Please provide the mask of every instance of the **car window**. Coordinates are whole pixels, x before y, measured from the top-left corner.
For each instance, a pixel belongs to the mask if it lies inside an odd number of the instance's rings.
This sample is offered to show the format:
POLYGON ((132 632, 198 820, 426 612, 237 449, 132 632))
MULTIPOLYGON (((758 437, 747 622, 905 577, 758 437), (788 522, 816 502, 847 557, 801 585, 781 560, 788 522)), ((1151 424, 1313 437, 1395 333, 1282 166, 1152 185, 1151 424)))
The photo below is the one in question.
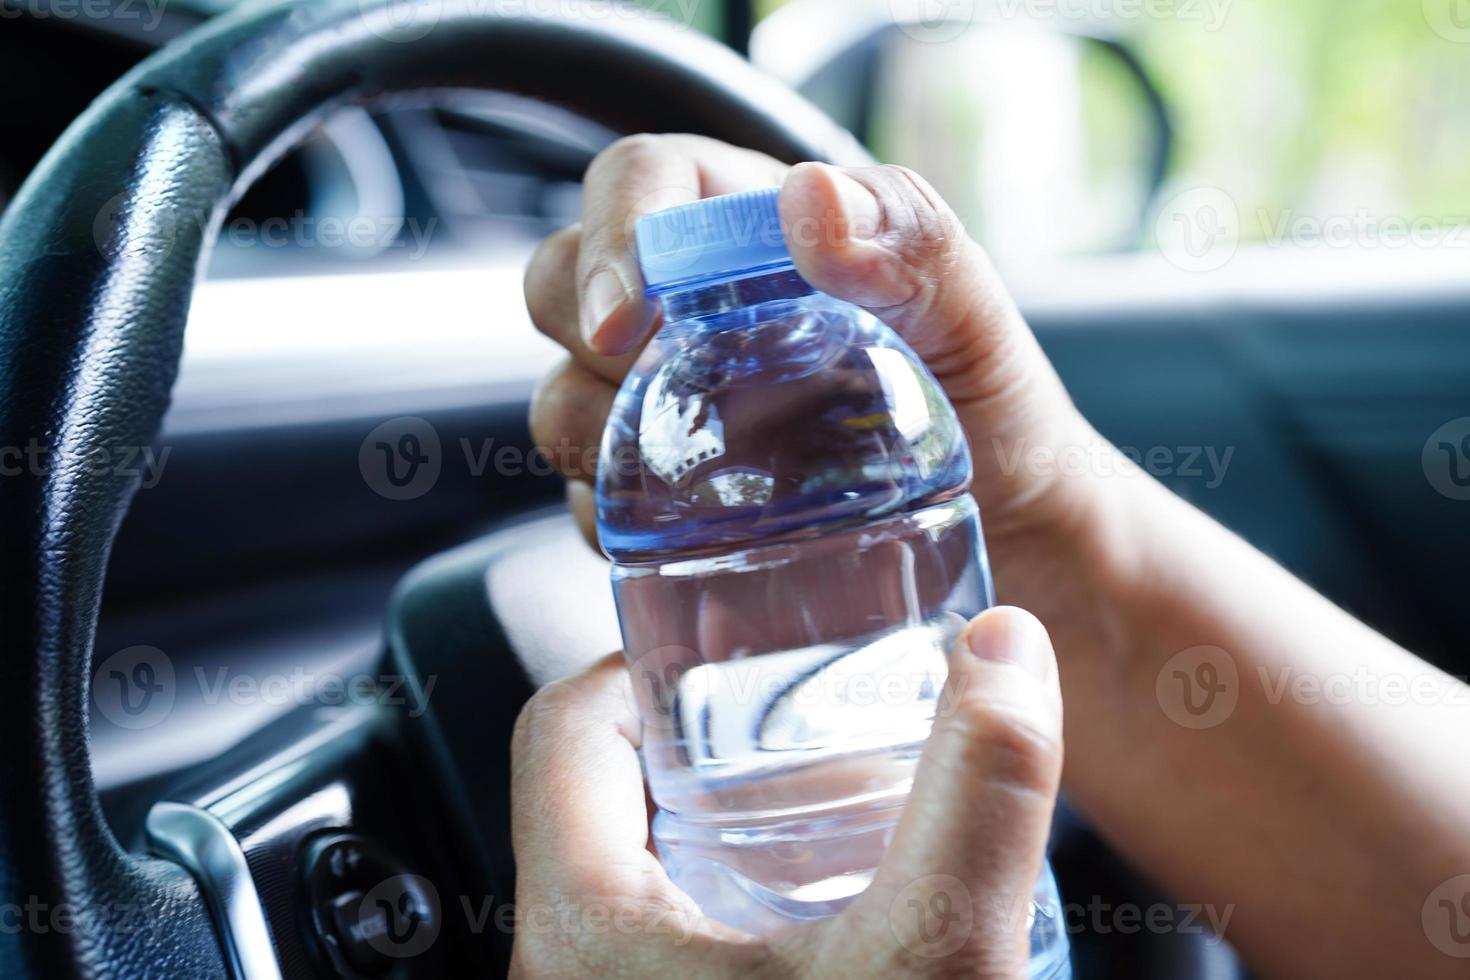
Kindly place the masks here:
POLYGON ((1110 253, 1176 247, 1218 231, 1240 244, 1345 249, 1470 248, 1470 187, 1462 177, 1470 136, 1462 95, 1470 78, 1470 10, 1462 0, 1345 3, 1328 0, 1002 0, 975 2, 761 0, 754 57, 857 129, 879 156, 926 173, 991 250, 1004 258, 1110 253), (824 59, 846 60, 843 72, 817 66, 824 59))

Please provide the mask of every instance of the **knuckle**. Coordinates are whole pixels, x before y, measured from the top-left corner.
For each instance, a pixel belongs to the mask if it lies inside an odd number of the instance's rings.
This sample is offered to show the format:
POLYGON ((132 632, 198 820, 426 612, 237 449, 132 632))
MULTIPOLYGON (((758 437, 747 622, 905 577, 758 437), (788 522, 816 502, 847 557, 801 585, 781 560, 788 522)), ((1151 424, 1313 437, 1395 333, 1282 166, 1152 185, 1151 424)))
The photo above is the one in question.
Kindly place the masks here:
POLYGON ((512 733, 512 756, 521 756, 528 745, 544 740, 560 727, 560 723, 569 710, 573 710, 576 692, 567 680, 558 680, 539 689, 522 707, 516 719, 512 733))
POLYGON ((922 176, 909 168, 897 165, 886 165, 879 168, 886 194, 892 203, 885 209, 892 225, 906 233, 903 240, 914 258, 929 261, 949 258, 967 246, 968 238, 957 215, 922 176))
POLYGON ((1037 707, 968 696, 960 701, 955 722, 961 733, 967 764, 997 784, 1039 793, 1053 793, 1059 780, 1062 757, 1062 744, 1059 734, 1044 719, 1037 707))
POLYGON ((880 169, 889 175, 892 180, 906 188, 911 193, 917 194, 926 198, 933 194, 932 188, 924 178, 916 171, 906 166, 898 164, 881 165, 880 169))
POLYGON ((609 146, 607 152, 608 156, 622 161, 635 160, 654 154, 662 153, 667 142, 664 135, 644 132, 622 136, 609 146))
POLYGON ((512 730, 512 758, 518 764, 526 762, 530 746, 540 746, 545 754, 542 759, 557 758, 560 747, 583 742, 590 726, 600 730, 610 721, 620 725, 637 719, 626 717, 631 708, 631 692, 617 686, 627 680, 622 654, 613 652, 580 673, 553 681, 540 688, 525 703, 518 714, 512 730))
POLYGON ((566 390, 569 384, 570 359, 550 370, 541 380, 532 396, 529 414, 529 421, 533 442, 538 446, 545 447, 565 433, 564 420, 567 405, 566 390))
POLYGON ((888 164, 878 168, 884 173, 893 189, 913 203, 921 205, 931 210, 948 211, 947 207, 925 178, 912 169, 902 165, 888 164))
POLYGON ((535 729, 543 723, 539 716, 543 709, 537 706, 536 697, 534 694, 520 709, 512 729, 511 748, 513 758, 521 758, 525 750, 534 740, 535 729))
POLYGON ((661 134, 639 133, 620 137, 598 154, 589 166, 589 175, 600 177, 614 177, 625 170, 636 169, 667 152, 667 140, 661 134))
POLYGON ((572 360, 567 359, 543 378, 532 397, 529 415, 529 425, 533 443, 564 476, 590 479, 595 469, 597 443, 611 405, 612 388, 572 360))
POLYGON ((594 551, 600 554, 600 540, 596 524, 596 503, 593 488, 587 484, 574 481, 568 484, 567 489, 568 504, 583 538, 594 551))
POLYGON ((562 312, 562 298, 570 292, 580 243, 580 227, 574 225, 555 232, 543 239, 536 249, 527 265, 523 278, 523 294, 530 319, 537 330, 546 335, 555 337, 555 326, 558 314, 562 312))

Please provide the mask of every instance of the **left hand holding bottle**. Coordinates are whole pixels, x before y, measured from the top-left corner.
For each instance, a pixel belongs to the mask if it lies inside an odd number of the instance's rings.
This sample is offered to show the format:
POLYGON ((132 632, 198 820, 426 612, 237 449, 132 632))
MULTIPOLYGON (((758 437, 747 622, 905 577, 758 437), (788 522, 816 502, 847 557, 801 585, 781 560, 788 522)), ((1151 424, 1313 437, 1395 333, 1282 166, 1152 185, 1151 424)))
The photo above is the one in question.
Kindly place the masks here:
POLYGON ((516 935, 512 977, 524 980, 579 977, 802 978, 844 980, 900 976, 1017 980, 1027 975, 1030 900, 1041 868, 1062 764, 1061 699, 1052 645, 1040 621, 1020 610, 1001 606, 972 619, 950 657, 950 672, 903 817, 871 886, 837 917, 757 938, 708 919, 670 882, 649 846, 648 808, 637 753, 639 729, 631 685, 621 654, 606 658, 581 675, 546 686, 529 702, 517 723, 513 746, 513 841, 517 864, 516 935))

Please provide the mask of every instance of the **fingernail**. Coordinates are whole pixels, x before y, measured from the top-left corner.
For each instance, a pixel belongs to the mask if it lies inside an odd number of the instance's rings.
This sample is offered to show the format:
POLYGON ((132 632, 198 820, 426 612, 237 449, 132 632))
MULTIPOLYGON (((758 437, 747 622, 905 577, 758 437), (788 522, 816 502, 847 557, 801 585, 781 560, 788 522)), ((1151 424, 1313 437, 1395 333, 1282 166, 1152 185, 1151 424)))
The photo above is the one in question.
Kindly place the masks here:
POLYGON ((1049 643, 1044 629, 1036 619, 1016 609, 1001 607, 986 612, 971 622, 966 634, 967 643, 971 652, 979 659, 1017 664, 1039 678, 1043 678, 1048 674, 1050 658, 1049 643))
POLYGON ((584 339, 590 342, 618 308, 628 300, 628 293, 621 280, 612 269, 603 269, 594 274, 588 283, 583 298, 582 328, 584 339))
POLYGON ((847 240, 860 241, 871 239, 877 235, 882 215, 878 200, 871 190, 838 168, 828 167, 839 204, 847 240))

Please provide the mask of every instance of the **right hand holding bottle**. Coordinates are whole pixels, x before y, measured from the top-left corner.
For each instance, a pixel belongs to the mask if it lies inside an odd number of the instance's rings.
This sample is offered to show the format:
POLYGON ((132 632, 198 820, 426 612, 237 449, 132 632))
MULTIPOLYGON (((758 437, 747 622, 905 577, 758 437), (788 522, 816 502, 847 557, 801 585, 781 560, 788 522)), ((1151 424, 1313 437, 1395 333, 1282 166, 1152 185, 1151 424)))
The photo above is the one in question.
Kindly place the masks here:
MULTIPOLYGON (((1011 556, 1033 564, 1058 550, 1035 539, 1066 537, 1089 513, 1093 497, 1074 481, 1058 480, 1056 468, 1027 466, 1021 454, 1039 447, 1079 446, 1097 438, 1076 410, 984 253, 966 234, 958 218, 923 179, 903 168, 887 166, 846 170, 813 162, 789 168, 769 157, 700 137, 643 135, 621 139, 595 158, 584 179, 583 221, 545 239, 525 274, 525 296, 536 327, 566 348, 571 357, 544 380, 532 403, 532 435, 568 479, 571 504, 588 539, 594 539, 592 487, 600 438, 619 382, 655 327, 657 304, 644 298, 632 237, 633 222, 642 214, 700 198, 781 184, 781 223, 798 270, 815 288, 867 309, 898 331, 939 379, 969 436, 975 468, 973 492, 982 505, 993 562, 1008 575, 1011 556)), ((1052 573, 1016 569, 1015 583, 1048 581, 1052 573)), ((1023 588, 1019 603, 1038 608, 1023 588)))

